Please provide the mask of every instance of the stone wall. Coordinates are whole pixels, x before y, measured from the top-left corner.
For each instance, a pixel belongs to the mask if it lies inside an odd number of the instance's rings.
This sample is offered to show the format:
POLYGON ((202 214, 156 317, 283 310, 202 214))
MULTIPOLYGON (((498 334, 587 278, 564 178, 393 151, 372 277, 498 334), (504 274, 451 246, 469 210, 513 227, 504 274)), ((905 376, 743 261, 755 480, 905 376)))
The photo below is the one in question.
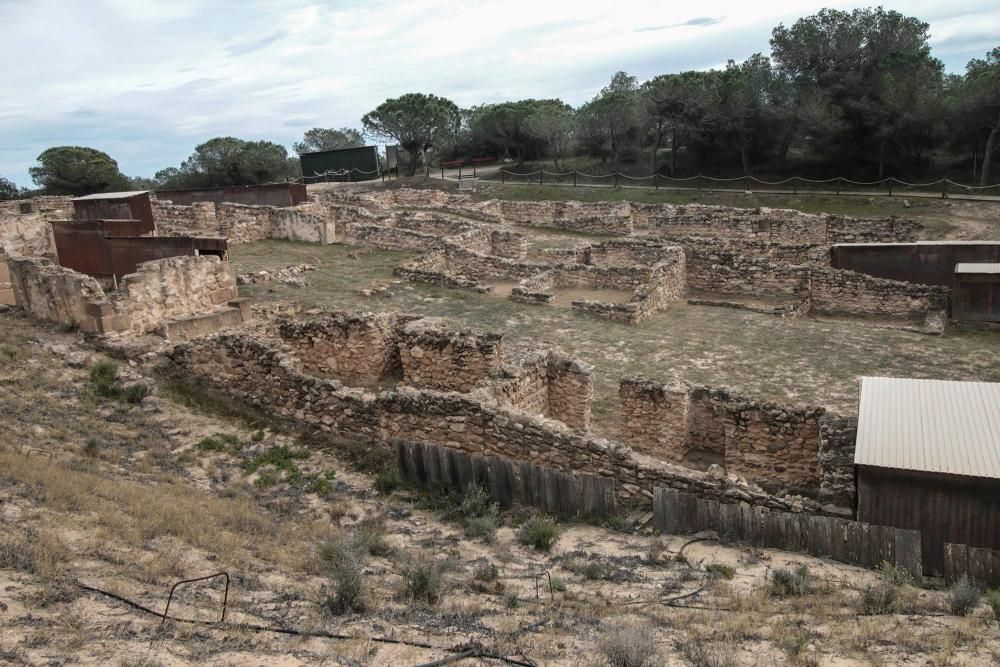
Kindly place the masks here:
POLYGON ((216 216, 215 205, 210 202, 200 202, 188 206, 182 205, 175 205, 165 200, 154 199, 151 200, 154 220, 159 235, 166 236, 225 236, 216 216))
POLYGON ((420 318, 405 324, 400 331, 399 354, 403 370, 403 382, 410 385, 449 391, 467 392, 500 371, 502 357, 502 335, 495 333, 474 333, 470 331, 455 331, 447 329, 441 320, 434 318, 420 318))
POLYGON ((843 507, 854 507, 857 493, 854 472, 854 457, 857 434, 857 417, 833 415, 827 414, 820 421, 820 441, 818 457, 821 471, 821 478, 819 494, 819 501, 825 504, 843 507))
POLYGON ((390 314, 358 314, 335 312, 308 321, 286 320, 280 322, 278 330, 281 337, 291 348, 305 369, 314 374, 327 375, 352 384, 370 385, 392 379, 401 379, 403 374, 398 345, 400 323, 408 318, 390 314))
MULTIPOLYGON (((94 333, 127 332, 134 334, 156 333, 168 337, 168 324, 180 320, 202 317, 225 310, 235 313, 227 322, 240 322, 249 317, 249 312, 238 302, 235 276, 229 264, 214 256, 183 256, 141 263, 137 272, 124 277, 115 292, 107 293, 94 278, 57 265, 44 258, 7 257, 7 262, 16 303, 34 317, 60 323, 75 323, 82 331, 94 333)), ((201 331, 201 327, 193 326, 189 329, 201 331)))
POLYGON ((615 479, 619 501, 651 499, 653 486, 681 489, 698 496, 798 512, 822 512, 819 504, 802 498, 776 496, 736 478, 684 468, 639 455, 551 420, 477 398, 474 394, 447 393, 404 386, 375 394, 305 374, 293 358, 246 333, 211 336, 171 349, 168 371, 204 389, 256 406, 270 413, 331 434, 346 433, 384 447, 394 438, 431 442, 473 453, 506 458, 615 479))
POLYGON ((216 206, 216 214, 220 227, 231 243, 237 244, 263 240, 271 238, 273 229, 272 214, 276 209, 274 207, 247 205, 231 203, 222 203, 216 206))
POLYGON ((817 497, 824 477, 820 452, 820 426, 825 414, 825 409, 815 407, 795 408, 757 401, 722 390, 677 383, 666 385, 640 377, 622 379, 620 393, 625 427, 622 432, 623 441, 636 449, 669 461, 707 465, 713 463, 723 465, 728 472, 742 476, 768 488, 791 488, 817 497))
POLYGON ((690 245, 685 247, 688 289, 723 294, 763 297, 775 297, 801 301, 808 299, 810 291, 810 268, 774 262, 763 257, 741 254, 728 247, 690 245))
POLYGON ((10 273, 6 260, 6 255, 0 250, 0 305, 14 305, 16 301, 10 273))
POLYGON ((811 312, 824 315, 864 317, 906 323, 917 329, 930 333, 943 333, 948 318, 950 290, 944 287, 930 286, 878 278, 852 271, 829 268, 811 268, 811 312))

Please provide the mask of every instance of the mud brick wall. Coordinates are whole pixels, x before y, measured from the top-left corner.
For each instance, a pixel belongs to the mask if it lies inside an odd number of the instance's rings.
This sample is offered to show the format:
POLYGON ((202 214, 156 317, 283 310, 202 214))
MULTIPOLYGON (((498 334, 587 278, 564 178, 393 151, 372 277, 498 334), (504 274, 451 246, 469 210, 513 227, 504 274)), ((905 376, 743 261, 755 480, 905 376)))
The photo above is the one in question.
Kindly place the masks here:
POLYGON ((680 462, 693 456, 706 463, 718 460, 728 471, 769 488, 791 487, 818 496, 823 476, 820 454, 820 430, 825 411, 821 408, 795 408, 757 401, 725 391, 680 383, 666 385, 639 377, 622 379, 619 391, 625 425, 622 435, 625 442, 638 450, 672 461, 680 462))
POLYGON ((400 324, 408 318, 389 314, 356 314, 336 312, 306 321, 286 320, 279 323, 278 331, 281 338, 289 345, 302 367, 315 374, 327 375, 348 383, 368 385, 391 379, 400 379, 403 375, 398 346, 400 324))
POLYGON ((500 370, 502 357, 502 335, 495 333, 475 333, 468 331, 454 331, 446 329, 440 321, 433 318, 423 318, 406 323, 399 332, 399 355, 402 366, 404 384, 450 391, 468 392, 475 386, 493 376, 500 370))
POLYGON ((687 285, 689 289, 725 294, 807 299, 810 292, 810 268, 777 263, 764 258, 741 254, 725 246, 721 248, 713 247, 685 246, 687 274, 687 285))
POLYGON ((331 434, 342 433, 367 439, 386 448, 394 437, 429 442, 487 456, 496 456, 613 478, 616 482, 616 492, 621 502, 652 497, 653 485, 682 490, 700 497, 739 502, 787 511, 821 513, 820 505, 807 499, 774 496, 754 485, 649 459, 603 440, 568 428, 558 422, 476 399, 473 395, 402 388, 373 394, 305 374, 293 359, 246 333, 207 337, 174 347, 168 354, 171 362, 163 370, 207 390, 256 406, 280 418, 293 420, 331 434))
POLYGON ((215 210, 215 205, 210 202, 200 202, 190 205, 174 205, 167 200, 151 199, 155 225, 159 234, 169 236, 224 236, 224 231, 220 226, 215 210))
POLYGON ((817 314, 858 316, 902 320, 929 332, 942 333, 946 324, 949 310, 950 289, 943 287, 922 285, 879 278, 851 271, 828 268, 812 268, 811 273, 811 294, 812 312, 817 314))
POLYGON ((180 256, 147 262, 139 265, 136 273, 125 276, 116 291, 109 294, 116 316, 122 319, 122 327, 139 334, 157 331, 166 321, 211 313, 225 307, 237 297, 236 276, 230 264, 215 256, 180 256))

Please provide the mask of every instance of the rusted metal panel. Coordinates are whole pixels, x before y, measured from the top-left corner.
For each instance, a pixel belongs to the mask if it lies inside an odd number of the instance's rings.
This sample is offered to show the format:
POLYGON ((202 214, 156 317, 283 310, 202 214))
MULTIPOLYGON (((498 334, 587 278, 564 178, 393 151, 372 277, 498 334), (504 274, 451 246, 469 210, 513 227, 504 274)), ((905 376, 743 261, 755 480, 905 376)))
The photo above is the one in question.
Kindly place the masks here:
POLYGON ((143 225, 140 233, 151 233, 155 230, 155 226, 150 198, 148 191, 135 191, 137 192, 107 193, 77 198, 73 199, 74 214, 74 220, 84 221, 118 219, 129 219, 141 221, 143 225))
POLYGON ((305 184, 286 183, 276 184, 193 189, 157 190, 156 195, 158 200, 168 200, 177 205, 190 205, 194 203, 209 202, 217 204, 226 203, 234 203, 250 205, 265 205, 279 207, 287 207, 299 205, 308 199, 305 184))
POLYGON ((1000 546, 1000 480, 884 469, 870 466, 858 466, 858 519, 869 523, 921 531, 920 544, 925 574, 944 574, 944 542, 997 550, 1000 546))
POLYGON ((831 264, 834 268, 851 270, 877 277, 930 285, 951 287, 956 266, 964 262, 1000 262, 1000 241, 969 241, 929 242, 925 241, 910 243, 861 244, 837 244, 831 248, 831 264))
POLYGON ((76 225, 66 222, 56 222, 52 224, 58 262, 61 266, 86 274, 103 277, 113 276, 113 263, 110 250, 106 242, 104 232, 95 225, 76 225))

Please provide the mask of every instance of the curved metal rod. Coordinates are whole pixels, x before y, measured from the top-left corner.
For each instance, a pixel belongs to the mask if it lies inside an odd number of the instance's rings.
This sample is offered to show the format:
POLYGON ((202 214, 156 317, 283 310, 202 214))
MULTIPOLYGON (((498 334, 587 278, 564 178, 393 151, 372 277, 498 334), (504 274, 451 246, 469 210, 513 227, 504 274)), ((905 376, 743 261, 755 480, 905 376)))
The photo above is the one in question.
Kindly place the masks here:
POLYGON ((223 577, 225 578, 225 587, 222 613, 219 623, 224 622, 228 604, 228 594, 230 583, 230 575, 225 571, 201 577, 176 582, 172 587, 162 617, 161 624, 165 622, 168 617, 168 613, 176 588, 181 585, 223 577))

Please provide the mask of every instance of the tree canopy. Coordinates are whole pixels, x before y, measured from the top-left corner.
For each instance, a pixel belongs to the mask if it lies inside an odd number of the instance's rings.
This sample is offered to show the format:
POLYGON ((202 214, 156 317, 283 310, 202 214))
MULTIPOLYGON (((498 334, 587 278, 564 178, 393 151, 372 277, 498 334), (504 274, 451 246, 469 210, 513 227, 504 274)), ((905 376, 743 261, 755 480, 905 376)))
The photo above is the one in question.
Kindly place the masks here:
POLYGON ((440 140, 458 131, 461 119, 458 107, 450 100, 430 94, 410 93, 397 98, 388 99, 373 110, 363 116, 362 121, 366 131, 379 138, 396 141, 410 156, 408 173, 411 177, 416 171, 418 157, 440 140))
POLYGON ((299 161, 295 158, 289 158, 287 150, 281 145, 268 141, 246 141, 231 137, 218 137, 196 146, 191 156, 182 162, 179 168, 169 168, 159 171, 154 178, 162 188, 194 188, 250 185, 286 181, 300 176, 299 161))
POLYGON ((13 181, 4 177, 0 177, 0 201, 19 199, 24 197, 28 194, 26 190, 17 186, 13 181))
POLYGON ((30 168, 29 172, 33 180, 46 194, 79 196, 128 188, 127 178, 120 172, 117 162, 105 153, 89 147, 69 146, 48 148, 38 156, 38 164, 30 168))
POLYGON ((302 141, 293 143, 293 150, 297 153, 302 153, 318 151, 352 148, 364 146, 364 137, 362 131, 352 128, 344 127, 339 129, 327 128, 313 128, 305 132, 302 141))

